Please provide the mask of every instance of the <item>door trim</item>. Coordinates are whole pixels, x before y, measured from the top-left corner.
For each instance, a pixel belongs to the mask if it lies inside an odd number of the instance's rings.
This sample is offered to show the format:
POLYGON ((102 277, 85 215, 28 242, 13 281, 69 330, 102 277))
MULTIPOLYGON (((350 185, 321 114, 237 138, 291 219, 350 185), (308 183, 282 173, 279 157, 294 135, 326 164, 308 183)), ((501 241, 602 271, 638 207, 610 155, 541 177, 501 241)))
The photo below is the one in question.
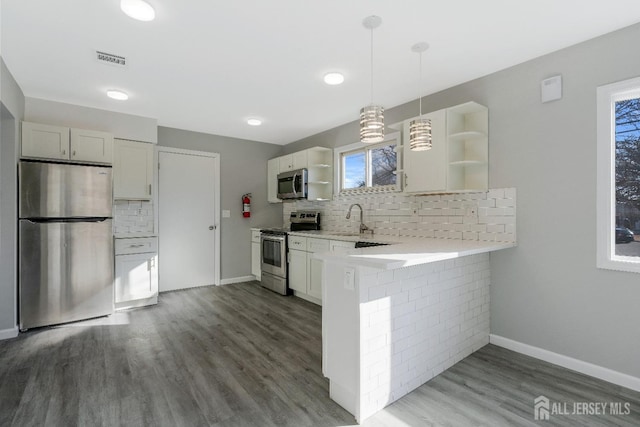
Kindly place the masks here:
MULTIPOLYGON (((221 268, 220 237, 221 233, 220 210, 220 154, 217 153, 175 148, 155 145, 154 148, 154 158, 153 162, 154 166, 153 189, 152 188, 153 198, 158 203, 154 208, 154 230, 160 240, 161 237, 159 231, 159 205, 160 201, 159 194, 159 156, 161 152, 175 154, 181 154, 213 158, 215 167, 214 173, 215 177, 214 190, 215 191, 214 198, 215 207, 214 212, 214 224, 216 228, 214 231, 214 250, 215 252, 214 265, 215 272, 214 277, 214 285, 221 286, 221 268)), ((160 253, 158 262, 162 262, 160 253)))

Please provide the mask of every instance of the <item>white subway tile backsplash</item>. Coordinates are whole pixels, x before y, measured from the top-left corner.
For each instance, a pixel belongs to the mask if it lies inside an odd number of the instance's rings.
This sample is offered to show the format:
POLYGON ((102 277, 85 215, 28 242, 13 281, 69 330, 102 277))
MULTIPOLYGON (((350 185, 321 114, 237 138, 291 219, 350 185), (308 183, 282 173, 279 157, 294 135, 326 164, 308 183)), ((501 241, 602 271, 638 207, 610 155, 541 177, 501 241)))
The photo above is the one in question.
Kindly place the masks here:
POLYGON ((364 207, 364 222, 379 235, 492 241, 515 242, 516 206, 516 189, 512 188, 492 189, 487 192, 446 194, 438 195, 372 194, 336 195, 332 201, 322 202, 301 200, 283 203, 283 222, 285 227, 290 226, 289 219, 291 211, 309 209, 321 211, 322 228, 326 230, 345 232, 357 232, 359 224, 359 211, 348 221, 345 217, 351 203, 358 203, 364 207))
POLYGON ((154 233, 154 225, 153 204, 149 201, 133 201, 119 200, 114 202, 114 210, 113 227, 114 233, 121 235, 131 234, 150 233, 154 233))

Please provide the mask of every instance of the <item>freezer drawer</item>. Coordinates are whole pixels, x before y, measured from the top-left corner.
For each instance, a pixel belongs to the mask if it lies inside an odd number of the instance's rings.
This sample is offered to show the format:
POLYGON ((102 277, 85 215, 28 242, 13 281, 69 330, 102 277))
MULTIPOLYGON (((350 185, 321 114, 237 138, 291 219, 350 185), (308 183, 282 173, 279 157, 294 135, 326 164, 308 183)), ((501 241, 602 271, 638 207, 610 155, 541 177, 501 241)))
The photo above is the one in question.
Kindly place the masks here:
POLYGON ((42 162, 20 161, 19 166, 19 219, 32 218, 112 217, 112 168, 107 167, 50 163, 42 162))
POLYGON ((79 320, 111 314, 113 310, 114 257, 111 218, 96 222, 34 222, 27 220, 20 220, 20 235, 19 242, 20 260, 19 295, 20 317, 20 330, 79 320))

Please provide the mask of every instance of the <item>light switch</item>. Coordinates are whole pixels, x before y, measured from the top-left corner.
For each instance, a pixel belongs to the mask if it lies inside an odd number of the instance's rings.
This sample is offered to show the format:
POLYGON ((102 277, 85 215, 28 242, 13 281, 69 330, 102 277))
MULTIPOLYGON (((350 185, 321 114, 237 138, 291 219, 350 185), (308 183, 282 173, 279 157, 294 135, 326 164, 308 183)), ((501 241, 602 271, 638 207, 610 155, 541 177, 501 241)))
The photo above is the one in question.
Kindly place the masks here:
POLYGON ((355 290, 355 269, 351 267, 346 267, 344 270, 344 288, 348 290, 355 290))
POLYGON ((222 210, 222 217, 225 218, 230 218, 230 210, 222 210))

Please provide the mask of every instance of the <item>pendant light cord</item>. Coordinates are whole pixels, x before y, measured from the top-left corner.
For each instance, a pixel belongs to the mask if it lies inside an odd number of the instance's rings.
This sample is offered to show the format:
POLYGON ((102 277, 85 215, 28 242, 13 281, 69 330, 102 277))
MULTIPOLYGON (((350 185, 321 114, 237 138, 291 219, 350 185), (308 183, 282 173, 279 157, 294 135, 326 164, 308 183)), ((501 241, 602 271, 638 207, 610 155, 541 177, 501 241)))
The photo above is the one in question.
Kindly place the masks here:
POLYGON ((370 87, 371 99, 371 105, 373 105, 374 93, 374 81, 373 74, 374 64, 374 60, 373 35, 374 29, 372 26, 371 30, 370 45, 370 55, 371 61, 370 65, 371 77, 370 87))
POLYGON ((419 88, 420 92, 419 97, 419 115, 422 116, 422 94, 421 96, 422 90, 422 73, 423 75, 422 66, 422 52, 420 52, 419 57, 419 88))

